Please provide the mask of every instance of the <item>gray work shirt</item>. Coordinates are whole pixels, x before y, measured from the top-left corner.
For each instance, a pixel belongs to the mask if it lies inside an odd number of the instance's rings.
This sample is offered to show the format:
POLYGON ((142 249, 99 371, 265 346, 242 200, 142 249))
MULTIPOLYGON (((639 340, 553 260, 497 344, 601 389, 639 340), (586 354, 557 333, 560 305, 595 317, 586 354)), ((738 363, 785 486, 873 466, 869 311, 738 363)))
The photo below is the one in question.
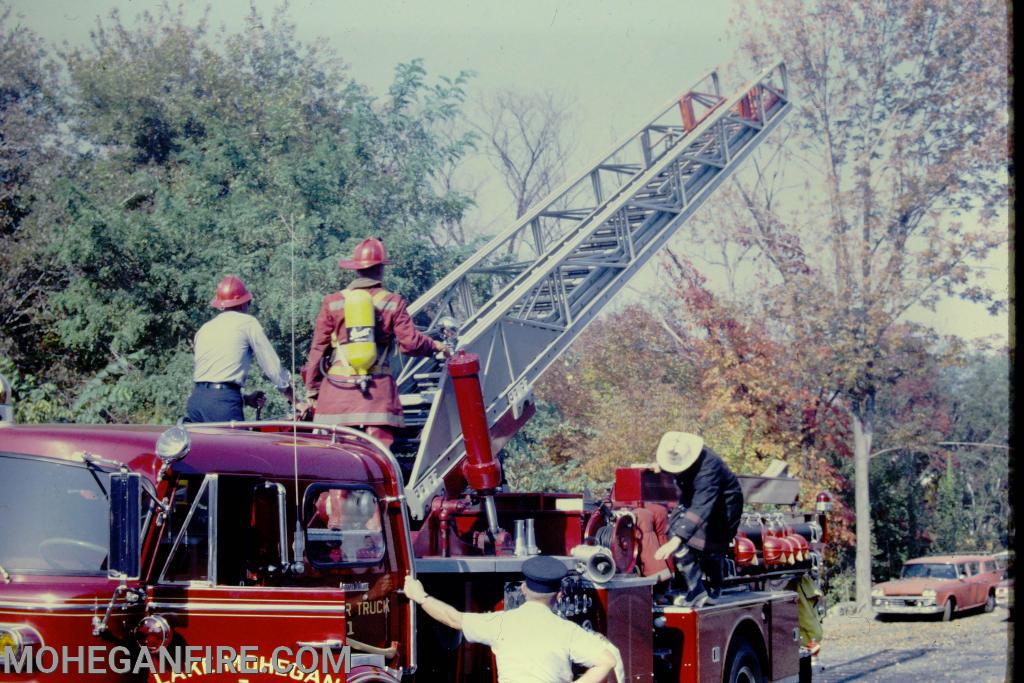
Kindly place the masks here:
POLYGON ((267 377, 279 389, 286 389, 290 384, 290 375, 283 367, 257 319, 251 315, 235 311, 224 311, 203 325, 196 334, 194 342, 195 354, 194 382, 231 382, 244 385, 254 355, 267 377))

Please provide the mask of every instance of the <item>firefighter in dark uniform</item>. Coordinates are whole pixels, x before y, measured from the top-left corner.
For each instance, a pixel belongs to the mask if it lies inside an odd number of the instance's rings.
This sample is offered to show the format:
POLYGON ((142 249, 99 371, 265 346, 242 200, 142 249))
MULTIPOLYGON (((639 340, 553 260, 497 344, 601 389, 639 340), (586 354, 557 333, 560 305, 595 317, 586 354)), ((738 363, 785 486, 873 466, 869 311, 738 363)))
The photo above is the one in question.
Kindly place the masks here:
POLYGON ((655 557, 662 560, 674 554, 676 570, 686 582, 687 592, 681 604, 698 607, 717 596, 721 588, 724 555, 739 526, 743 505, 743 493, 737 478, 717 454, 705 445, 701 436, 682 432, 668 432, 661 438, 656 459, 661 470, 675 474, 680 493, 679 505, 670 518, 669 530, 670 540, 658 549, 655 557), (704 573, 708 574, 711 596, 701 577, 704 573))

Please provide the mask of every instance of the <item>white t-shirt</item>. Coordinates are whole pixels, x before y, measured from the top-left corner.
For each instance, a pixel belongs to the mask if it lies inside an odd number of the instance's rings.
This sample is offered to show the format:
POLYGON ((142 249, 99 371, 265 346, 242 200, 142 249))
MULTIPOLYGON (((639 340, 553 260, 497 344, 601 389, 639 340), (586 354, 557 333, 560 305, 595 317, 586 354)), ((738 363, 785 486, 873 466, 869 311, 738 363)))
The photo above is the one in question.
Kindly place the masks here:
POLYGON ((571 662, 589 667, 597 665, 605 651, 619 660, 617 649, 608 641, 572 622, 560 617, 542 603, 528 601, 519 607, 506 612, 468 613, 463 615, 462 628, 465 638, 470 642, 486 644, 492 648, 497 664, 499 683, 561 683, 573 680, 571 662))

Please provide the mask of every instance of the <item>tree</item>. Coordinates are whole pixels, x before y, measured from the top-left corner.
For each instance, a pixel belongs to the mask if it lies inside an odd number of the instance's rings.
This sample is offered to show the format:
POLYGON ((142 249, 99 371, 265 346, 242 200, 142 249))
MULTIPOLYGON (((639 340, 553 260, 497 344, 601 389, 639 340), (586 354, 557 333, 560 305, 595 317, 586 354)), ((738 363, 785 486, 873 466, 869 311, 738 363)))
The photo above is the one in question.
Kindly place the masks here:
POLYGON ((906 373, 910 355, 899 353, 905 339, 927 335, 924 328, 904 324, 904 314, 914 306, 933 306, 942 297, 957 296, 998 309, 1003 305, 981 281, 976 263, 1008 237, 997 221, 1007 199, 1007 52, 1006 5, 990 0, 896 3, 877 0, 861 3, 780 1, 745 7, 738 24, 744 38, 744 50, 758 67, 780 53, 786 62, 796 110, 783 134, 789 147, 764 150, 759 173, 736 185, 740 211, 715 225, 718 240, 753 246, 766 278, 756 283, 763 316, 784 341, 812 351, 803 359, 826 400, 842 407, 849 417, 856 474, 857 603, 869 605, 871 573, 868 461, 875 440, 878 394, 906 373), (800 192, 787 189, 772 172, 776 164, 791 164, 802 181, 800 192))
POLYGON ((45 307, 46 294, 60 280, 42 254, 36 227, 45 224, 46 216, 32 215, 38 204, 37 198, 49 191, 53 171, 67 158, 61 151, 58 126, 62 119, 58 70, 40 38, 18 23, 7 3, 0 3, 0 270, 5 276, 4 286, 0 291, 0 354, 10 354, 19 361, 36 356, 39 343, 38 328, 32 323, 45 307))
POLYGON ((936 517, 934 525, 935 550, 946 553, 964 552, 968 528, 963 511, 965 496, 962 478, 958 476, 950 459, 947 463, 945 472, 938 484, 938 498, 936 504, 936 517))
POLYGON ((482 122, 476 125, 486 144, 486 153, 503 180, 512 198, 516 218, 520 217, 531 207, 550 193, 565 178, 565 161, 571 155, 574 145, 571 135, 572 113, 567 100, 552 93, 523 93, 510 90, 500 90, 481 101, 482 122))
MULTIPOLYGON (((940 378, 940 385, 951 421, 947 440, 955 443, 1009 445, 1010 404, 1009 361, 1005 350, 992 353, 977 353, 963 359, 961 363, 945 369, 940 378)), ((1009 495, 1010 462, 1006 448, 988 448, 980 446, 949 447, 950 462, 959 474, 966 496, 960 512, 966 519, 968 537, 972 538, 976 547, 994 549, 1012 546, 1009 524, 1012 512, 1009 495)))
POLYGON ((66 401, 78 420, 163 421, 179 416, 190 380, 192 334, 210 314, 208 303, 214 285, 226 272, 241 274, 255 295, 257 313, 279 351, 290 348, 300 363, 321 296, 341 284, 336 260, 367 235, 382 235, 396 264, 387 284, 412 299, 462 256, 457 249, 432 247, 426 238, 442 220, 460 214, 468 200, 458 193, 437 194, 433 174, 443 162, 461 154, 466 140, 436 136, 435 128, 458 114, 467 75, 430 83, 420 62, 398 65, 390 90, 379 100, 346 75, 343 63, 327 50, 300 42, 282 10, 266 18, 252 11, 243 30, 210 36, 205 20, 187 22, 182 8, 165 5, 155 14, 143 13, 136 24, 127 24, 115 13, 97 23, 91 45, 65 52, 74 118, 68 123, 80 153, 66 168, 42 207, 53 226, 43 242, 64 277, 63 287, 49 294, 43 325, 51 352, 46 375, 70 393, 66 401))

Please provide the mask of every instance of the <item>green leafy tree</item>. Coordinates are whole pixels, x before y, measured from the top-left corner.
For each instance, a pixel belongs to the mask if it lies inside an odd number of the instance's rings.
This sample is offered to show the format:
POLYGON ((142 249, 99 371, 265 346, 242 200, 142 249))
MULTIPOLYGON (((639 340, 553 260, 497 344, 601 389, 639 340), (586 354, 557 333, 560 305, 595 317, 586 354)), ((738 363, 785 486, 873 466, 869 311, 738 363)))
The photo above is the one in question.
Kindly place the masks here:
POLYGON ((974 549, 967 546, 969 526, 963 510, 965 497, 962 477, 958 476, 951 459, 947 463, 945 472, 939 481, 933 534, 934 538, 934 550, 947 553, 961 552, 974 549))
POLYGON ((993 550, 1013 546, 1009 523, 1012 516, 1012 502, 1009 497, 1010 469, 1009 433, 1010 409, 1009 357, 1004 349, 989 353, 977 353, 965 358, 963 362, 948 368, 942 373, 941 384, 952 422, 947 441, 963 446, 950 446, 951 461, 958 471, 966 494, 961 513, 966 519, 968 537, 976 548, 993 550))
POLYGON ((60 144, 59 127, 62 117, 60 103, 61 91, 57 76, 59 72, 43 41, 19 22, 6 2, 0 4, 0 270, 4 277, 4 286, 0 290, 0 354, 9 354, 19 364, 40 356, 39 329, 34 320, 45 311, 46 293, 53 290, 60 278, 40 249, 39 234, 48 219, 44 211, 38 211, 39 199, 50 191, 54 171, 67 159, 60 144))
POLYGON ((469 200, 457 193, 437 194, 433 173, 465 152, 467 139, 436 135, 435 128, 457 115, 467 76, 430 82, 419 61, 397 67, 393 84, 380 100, 348 76, 339 58, 319 46, 302 44, 281 8, 272 18, 251 12, 242 31, 211 34, 204 19, 190 24, 180 6, 165 5, 127 25, 116 12, 96 25, 91 45, 64 52, 74 117, 68 122, 80 153, 59 177, 40 212, 49 216, 50 231, 38 233, 63 277, 59 287, 49 292, 45 313, 36 319, 51 352, 29 371, 45 371, 57 385, 74 389, 69 407, 80 420, 167 421, 181 414, 190 381, 191 338, 213 311, 207 306, 215 284, 226 272, 241 275, 255 295, 256 312, 286 364, 302 363, 321 295, 345 285, 336 261, 368 234, 383 237, 396 264, 386 284, 411 299, 450 268, 463 254, 433 245, 426 235, 463 211, 469 200))

